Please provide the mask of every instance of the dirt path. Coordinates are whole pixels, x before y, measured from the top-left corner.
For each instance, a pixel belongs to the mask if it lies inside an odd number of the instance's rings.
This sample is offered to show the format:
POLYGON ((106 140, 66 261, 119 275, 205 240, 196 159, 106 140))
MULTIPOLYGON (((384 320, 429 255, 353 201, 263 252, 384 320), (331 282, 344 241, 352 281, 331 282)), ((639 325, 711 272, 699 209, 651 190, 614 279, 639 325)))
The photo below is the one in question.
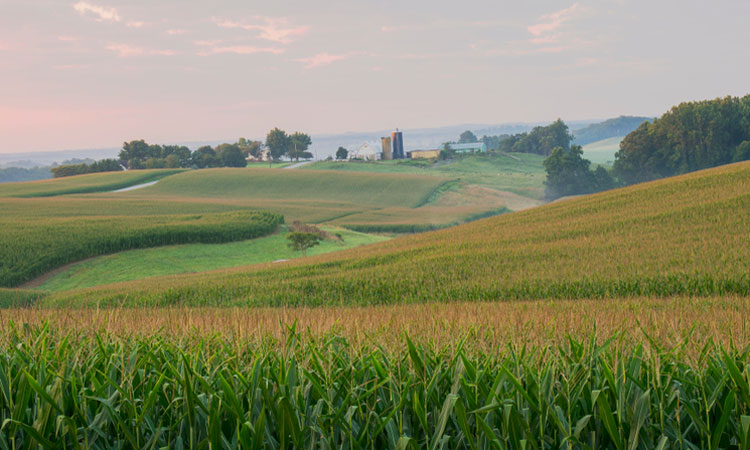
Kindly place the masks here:
POLYGON ((114 192, 116 193, 120 192, 124 192, 138 189, 154 185, 161 180, 156 180, 151 182, 135 185, 112 191, 110 192, 114 192))
POLYGON ((301 167, 312 163, 316 161, 314 160, 310 160, 306 161, 298 162, 282 168, 283 169, 296 169, 301 167))

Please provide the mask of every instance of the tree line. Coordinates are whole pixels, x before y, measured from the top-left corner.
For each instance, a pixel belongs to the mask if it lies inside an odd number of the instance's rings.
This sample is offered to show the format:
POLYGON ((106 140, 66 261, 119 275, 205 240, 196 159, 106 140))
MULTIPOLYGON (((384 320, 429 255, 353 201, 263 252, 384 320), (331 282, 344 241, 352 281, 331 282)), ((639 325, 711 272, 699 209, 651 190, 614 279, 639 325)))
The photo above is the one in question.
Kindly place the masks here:
POLYGON ((301 132, 289 134, 277 127, 268 132, 265 142, 240 138, 234 143, 223 143, 214 147, 205 144, 192 152, 187 146, 149 144, 142 139, 124 142, 117 159, 107 159, 88 164, 78 164, 62 165, 51 169, 55 178, 90 173, 112 171, 169 168, 192 168, 197 169, 223 167, 246 167, 249 156, 259 161, 265 159, 271 161, 277 161, 284 157, 296 160, 313 158, 308 149, 312 142, 310 136, 301 132))
POLYGON ((615 157, 613 168, 615 174, 625 185, 667 177, 726 164, 750 159, 750 95, 741 98, 729 97, 703 101, 682 103, 674 107, 652 123, 646 122, 625 137, 615 157))
MULTIPOLYGON (((534 127, 530 132, 516 133, 518 134, 485 135, 479 138, 471 131, 467 130, 460 134, 458 144, 483 142, 489 151, 530 153, 549 156, 555 148, 559 147, 568 150, 574 137, 569 132, 568 126, 560 119, 555 120, 551 125, 534 127)), ((447 148, 446 144, 451 144, 455 142, 448 142, 443 144, 443 148, 447 148)))
POLYGON ((611 172, 600 166, 592 171, 588 160, 584 158, 581 146, 572 146, 568 149, 556 147, 544 162, 547 177, 545 194, 549 200, 568 195, 586 194, 709 168, 731 163, 750 160, 750 94, 741 98, 729 97, 703 101, 682 103, 651 122, 644 122, 621 141, 611 172))

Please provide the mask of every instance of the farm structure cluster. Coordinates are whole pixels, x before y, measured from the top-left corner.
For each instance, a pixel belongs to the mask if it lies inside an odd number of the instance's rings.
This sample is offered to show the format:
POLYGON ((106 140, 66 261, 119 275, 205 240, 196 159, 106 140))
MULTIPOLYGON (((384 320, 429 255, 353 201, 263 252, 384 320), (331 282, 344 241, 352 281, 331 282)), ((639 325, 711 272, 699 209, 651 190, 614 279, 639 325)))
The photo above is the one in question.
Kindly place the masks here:
POLYGON ((439 157, 442 150, 450 150, 456 153, 475 153, 487 151, 487 146, 482 142, 458 144, 454 143, 446 143, 444 147, 440 148, 426 149, 416 149, 409 151, 404 151, 404 142, 403 133, 397 129, 389 136, 381 137, 381 144, 380 148, 374 143, 366 142, 360 146, 357 150, 351 151, 348 156, 348 160, 362 160, 369 161, 386 160, 409 159, 435 159, 439 157))

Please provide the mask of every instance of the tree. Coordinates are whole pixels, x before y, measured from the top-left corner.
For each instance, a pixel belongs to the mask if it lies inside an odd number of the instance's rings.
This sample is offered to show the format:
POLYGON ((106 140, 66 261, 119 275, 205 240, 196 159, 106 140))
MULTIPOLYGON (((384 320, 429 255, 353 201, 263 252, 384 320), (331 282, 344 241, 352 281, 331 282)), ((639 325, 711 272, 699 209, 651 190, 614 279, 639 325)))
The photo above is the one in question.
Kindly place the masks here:
POLYGON ((180 166, 180 162, 179 157, 175 154, 174 153, 169 155, 164 159, 167 168, 179 168, 180 166))
POLYGON ((145 168, 148 169, 153 169, 164 168, 166 167, 166 163, 164 159, 159 158, 149 157, 145 162, 145 168))
POLYGON ((474 133, 469 130, 467 130, 460 134, 458 143, 460 144, 469 143, 474 143, 478 142, 478 140, 474 133))
POLYGON ((239 146, 235 144, 222 144, 216 148, 217 157, 221 160, 223 167, 243 167, 247 166, 247 161, 245 156, 239 146))
POLYGON ((743 146, 743 141, 750 141, 750 95, 741 98, 728 97, 696 102, 686 102, 674 107, 652 123, 646 122, 627 135, 620 145, 620 150, 616 153, 613 170, 618 179, 627 184, 631 184, 676 175, 729 163, 750 155, 750 148, 743 146))
MULTIPOLYGON (((550 125, 535 127, 529 134, 523 133, 516 136, 516 140, 513 144, 512 151, 517 152, 538 154, 548 157, 556 146, 568 151, 573 138, 567 126, 561 119, 558 119, 550 125)), ((500 148, 504 149, 504 143, 501 139, 500 148)))
POLYGON ((480 138, 480 142, 484 143, 488 150, 489 151, 495 151, 498 149, 501 136, 489 136, 485 135, 480 138))
POLYGON ((738 162, 748 160, 750 160, 750 140, 747 140, 738 145, 734 153, 733 162, 738 162))
POLYGON ((310 136, 304 133, 296 132, 289 136, 289 140, 290 140, 288 153, 290 158, 294 158, 298 161, 300 157, 305 158, 308 154, 311 159, 312 155, 307 151, 312 142, 310 136))
MULTIPOLYGON (((175 156, 171 160, 173 164, 176 159, 177 165, 173 167, 189 167, 191 158, 191 152, 189 148, 185 146, 170 145, 166 145, 161 147, 161 158, 167 159, 171 156, 175 156)), ((168 168, 170 163, 168 161, 168 168)))
POLYGON ((339 160, 346 160, 348 156, 349 151, 345 148, 340 146, 336 152, 336 159, 339 160))
POLYGON ((262 142, 258 141, 250 141, 244 138, 239 138, 237 145, 243 152, 246 157, 251 155, 256 158, 260 158, 262 149, 262 142))
POLYGON ((268 132, 266 139, 266 146, 269 150, 271 159, 275 161, 278 160, 288 152, 290 143, 290 138, 286 133, 286 132, 277 128, 275 128, 268 132))
POLYGON ((119 160, 126 162, 129 169, 135 169, 133 162, 138 161, 145 161, 149 156, 149 145, 142 139, 123 143, 123 146, 119 154, 119 160))
POLYGON ((595 175, 590 169, 590 161, 583 158, 583 151, 581 146, 573 146, 567 150, 557 146, 543 162, 547 175, 545 194, 548 200, 555 199, 564 196, 586 194, 597 191, 595 175))
POLYGON ((443 143, 443 148, 440 150, 439 155, 439 159, 442 160, 449 160, 454 158, 456 154, 455 149, 454 151, 451 147, 451 143, 450 142, 447 142, 443 143))
POLYGON ((308 249, 319 244, 322 238, 318 233, 306 232, 291 232, 286 236, 289 241, 288 246, 295 251, 301 251, 305 256, 308 249))
POLYGON ((206 145, 199 148, 192 153, 191 158, 191 162, 195 167, 200 168, 216 167, 219 165, 215 150, 210 146, 206 145))

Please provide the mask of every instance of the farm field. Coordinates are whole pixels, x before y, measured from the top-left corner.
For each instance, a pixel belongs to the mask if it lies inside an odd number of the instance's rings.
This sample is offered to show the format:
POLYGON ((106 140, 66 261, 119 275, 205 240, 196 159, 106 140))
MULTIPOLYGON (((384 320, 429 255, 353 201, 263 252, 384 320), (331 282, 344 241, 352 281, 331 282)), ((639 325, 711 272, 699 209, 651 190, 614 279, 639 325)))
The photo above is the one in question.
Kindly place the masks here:
POLYGON ((249 222, 242 233, 236 231, 244 219, 260 210, 283 214, 288 222, 299 220, 310 223, 326 223, 342 227, 379 221, 379 232, 409 232, 461 223, 482 214, 493 214, 504 211, 500 203, 466 202, 458 208, 448 208, 437 202, 444 191, 443 186, 452 186, 456 181, 432 176, 375 174, 355 174, 268 169, 209 169, 180 173, 173 171, 135 172, 87 175, 37 183, 20 183, 9 185, 0 201, 4 214, 0 221, 4 231, 0 237, 0 255, 9 255, 0 261, 0 286, 17 286, 61 266, 87 258, 131 249, 190 243, 235 241, 267 234, 271 228, 259 234, 249 222), (136 184, 172 173, 154 185, 126 192, 110 192, 62 195, 66 193, 108 188, 127 182, 136 184), (207 237, 209 221, 216 233, 221 227, 236 230, 221 237, 207 237), (10 194, 42 196, 38 198, 13 198, 10 194), (367 213, 376 210, 381 214, 368 217, 367 213))
POLYGON ((0 183, 0 197, 43 197, 87 193, 112 191, 161 179, 170 175, 182 172, 185 169, 159 169, 155 170, 147 170, 97 173, 37 181, 13 183, 0 183))
POLYGON ((51 270, 82 259, 131 249, 190 243, 217 243, 249 239, 272 233, 284 220, 280 215, 255 211, 204 212, 207 208, 186 212, 181 204, 155 202, 146 207, 141 203, 130 204, 96 200, 43 198, 39 199, 0 199, 4 214, 0 219, 0 256, 0 287, 12 287, 31 280, 51 270))
POLYGON ((7 323, 0 334, 0 417, 4 419, 0 440, 22 449, 38 445, 47 448, 138 448, 145 447, 205 448, 457 448, 602 448, 741 448, 750 444, 747 366, 750 362, 746 324, 748 298, 728 297, 695 298, 677 297, 492 304, 459 304, 293 310, 273 309, 166 309, 0 310, 0 319, 7 323))
POLYGON ((310 223, 327 224, 364 231, 406 233, 447 227, 482 217, 506 212, 506 206, 522 209, 537 205, 541 202, 514 193, 493 191, 477 195, 477 188, 457 179, 420 174, 358 173, 335 171, 244 169, 208 169, 186 173, 164 180, 153 186, 119 194, 107 194, 107 198, 136 200, 161 199, 177 202, 206 203, 267 210, 283 214, 288 222, 299 221, 310 223))
POLYGON ((615 159, 615 154, 620 148, 620 142, 623 140, 624 136, 619 136, 591 143, 583 146, 583 157, 595 164, 610 166, 612 165, 615 159))
POLYGON ((52 294, 41 302, 45 305, 204 305, 301 306, 390 304, 441 301, 465 301, 558 298, 617 298, 633 296, 711 295, 746 295, 750 293, 750 235, 746 232, 750 225, 750 163, 741 163, 565 201, 439 231, 398 238, 372 246, 352 249, 273 267, 267 265, 230 269, 205 275, 187 275, 52 294))
POLYGON ((304 170, 331 170, 351 172, 422 174, 460 179, 464 183, 512 193, 539 200, 544 198, 544 182, 546 175, 542 162, 545 158, 538 155, 523 153, 504 153, 502 154, 481 154, 469 155, 450 161, 439 161, 434 163, 426 160, 363 161, 331 162, 325 161, 313 163, 303 167, 304 170))
MULTIPOLYGON (((401 237, 373 245, 276 264, 263 264, 192 275, 178 275, 54 293, 24 289, 0 289, 0 398, 0 441, 21 448, 143 448, 454 448, 461 449, 624 448, 699 449, 750 447, 750 332, 746 324, 750 308, 749 251, 750 163, 742 163, 560 202, 434 232, 401 237)), ((71 219, 86 213, 85 202, 97 201, 114 208, 142 208, 158 216, 157 202, 181 212, 204 204, 121 194, 59 197, 71 219)), ((452 184, 427 206, 446 207, 466 201, 452 184)), ((47 221, 55 212, 39 210, 36 217, 47 221)), ((238 205, 213 201, 216 209, 238 205)))
MULTIPOLYGON (((282 227, 278 233, 249 240, 222 244, 192 244, 133 250, 100 257, 74 264, 38 281, 32 281, 31 285, 36 289, 56 291, 95 286, 110 283, 142 279, 155 276, 202 272, 244 265, 269 262, 300 257, 301 254, 288 248, 286 227, 282 227)), ((327 253, 387 240, 388 237, 354 232, 346 229, 330 228, 322 227, 324 231, 341 236, 341 241, 325 240, 307 252, 309 256, 327 253)))

